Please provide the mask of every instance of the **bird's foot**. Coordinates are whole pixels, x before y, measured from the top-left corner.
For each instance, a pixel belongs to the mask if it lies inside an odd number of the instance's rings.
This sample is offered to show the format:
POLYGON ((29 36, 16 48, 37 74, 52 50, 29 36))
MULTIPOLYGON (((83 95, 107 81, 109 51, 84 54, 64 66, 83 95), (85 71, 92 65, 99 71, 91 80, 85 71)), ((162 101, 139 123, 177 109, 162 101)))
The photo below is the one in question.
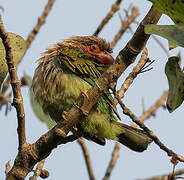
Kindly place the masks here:
MULTIPOLYGON (((67 111, 63 111, 62 116, 62 117, 65 121, 66 119, 67 121, 66 116, 68 113, 67 111)), ((78 128, 75 126, 72 127, 74 131, 78 131, 78 128)))
POLYGON ((78 131, 78 128, 75 126, 73 126, 73 130, 76 131, 78 131))
POLYGON ((89 99, 89 97, 87 93, 85 92, 87 91, 82 90, 81 92, 82 96, 87 97, 85 98, 89 99))
POLYGON ((66 120, 66 115, 69 113, 67 111, 63 111, 62 116, 63 119, 66 120))

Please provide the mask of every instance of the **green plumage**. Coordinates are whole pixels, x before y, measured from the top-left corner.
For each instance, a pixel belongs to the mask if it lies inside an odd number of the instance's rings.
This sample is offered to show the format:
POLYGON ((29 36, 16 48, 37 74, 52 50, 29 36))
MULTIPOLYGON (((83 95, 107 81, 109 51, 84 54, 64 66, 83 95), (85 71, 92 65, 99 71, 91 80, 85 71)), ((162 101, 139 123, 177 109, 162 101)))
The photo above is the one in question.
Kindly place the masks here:
MULTIPOLYGON (((94 84, 97 79, 112 63, 112 58, 109 54, 111 51, 109 44, 103 39, 92 36, 81 37, 77 36, 56 44, 48 49, 43 55, 43 56, 39 61, 39 65, 35 72, 32 85, 33 91, 38 102, 42 107, 45 113, 48 113, 52 119, 59 123, 62 119, 62 115, 63 111, 68 111, 73 105, 81 93, 81 91, 88 91, 94 84)), ((140 152, 146 149, 151 140, 150 138, 141 131, 120 123, 114 117, 112 109, 112 98, 109 94, 105 94, 91 110, 88 116, 83 119, 76 126, 78 130, 73 129, 73 133, 77 136, 82 136, 99 144, 104 145, 105 143, 105 138, 118 141, 127 146, 133 150, 140 152)))

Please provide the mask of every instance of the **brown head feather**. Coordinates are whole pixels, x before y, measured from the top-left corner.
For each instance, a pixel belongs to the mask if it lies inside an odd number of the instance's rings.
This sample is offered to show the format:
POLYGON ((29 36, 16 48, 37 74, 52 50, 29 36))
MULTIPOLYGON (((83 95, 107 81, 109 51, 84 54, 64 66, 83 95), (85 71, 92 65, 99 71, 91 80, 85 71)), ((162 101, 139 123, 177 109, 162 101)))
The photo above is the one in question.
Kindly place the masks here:
MULTIPOLYGON (((84 54, 88 54, 87 49, 86 51, 86 46, 88 46, 92 44, 97 44, 99 47, 101 51, 105 51, 104 50, 110 53, 112 53, 112 48, 110 47, 110 43, 109 43, 103 39, 95 36, 75 36, 60 42, 59 42, 49 47, 46 52, 45 52, 41 54, 45 57, 49 56, 50 57, 54 55, 58 52, 60 48, 65 47, 69 47, 74 48, 78 50, 82 53, 84 54)), ((91 56, 90 54, 89 56, 91 56)))

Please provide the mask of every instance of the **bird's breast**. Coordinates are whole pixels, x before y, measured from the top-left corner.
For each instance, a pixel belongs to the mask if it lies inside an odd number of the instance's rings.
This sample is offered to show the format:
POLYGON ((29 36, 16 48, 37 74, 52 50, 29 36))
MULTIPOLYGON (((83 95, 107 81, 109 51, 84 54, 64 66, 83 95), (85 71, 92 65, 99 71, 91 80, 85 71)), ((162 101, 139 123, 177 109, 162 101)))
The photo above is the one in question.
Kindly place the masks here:
POLYGON ((53 120, 58 121, 62 118, 61 117, 63 111, 68 111, 79 96, 81 92, 82 91, 86 91, 90 89, 91 85, 73 73, 64 70, 56 67, 50 66, 48 63, 47 67, 38 67, 35 73, 33 80, 33 90, 36 97, 36 98, 42 107, 44 111, 50 115, 53 120))

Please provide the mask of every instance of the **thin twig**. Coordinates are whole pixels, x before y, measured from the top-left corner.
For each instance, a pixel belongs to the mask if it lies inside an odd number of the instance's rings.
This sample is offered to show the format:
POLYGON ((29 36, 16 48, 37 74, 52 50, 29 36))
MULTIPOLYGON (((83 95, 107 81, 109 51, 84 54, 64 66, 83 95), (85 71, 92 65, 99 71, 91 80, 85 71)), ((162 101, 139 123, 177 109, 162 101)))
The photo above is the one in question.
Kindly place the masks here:
POLYGON ((45 159, 44 159, 40 161, 37 166, 35 170, 34 171, 34 175, 29 178, 29 180, 37 180, 37 179, 40 175, 42 171, 43 165, 44 167, 45 159))
POLYGON ((125 21, 120 18, 122 25, 119 31, 115 36, 112 42, 111 43, 111 47, 113 48, 117 43, 119 41, 123 34, 129 26, 135 19, 138 15, 139 13, 139 9, 135 7, 132 7, 131 13, 132 14, 127 16, 127 20, 125 21))
POLYGON ((91 180, 95 180, 94 174, 93 171, 91 164, 91 162, 88 150, 84 140, 81 138, 80 138, 77 140, 79 144, 81 147, 85 160, 88 172, 89 178, 91 180))
MULTIPOLYGON (((122 98, 123 98, 125 93, 130 86, 133 82, 133 81, 137 76, 141 70, 144 66, 149 60, 147 56, 148 56, 148 53, 146 48, 144 48, 140 59, 136 66, 133 69, 133 70, 128 76, 125 80, 120 89, 120 91, 119 89, 116 93, 116 96, 121 99, 122 98)), ((114 102, 117 106, 118 101, 115 97, 114 102)))
POLYGON ((132 120, 134 122, 141 128, 146 132, 146 133, 160 148, 161 149, 167 153, 169 157, 170 156, 173 157, 182 162, 184 162, 184 157, 178 154, 177 154, 170 149, 165 146, 153 132, 154 131, 152 131, 146 126, 141 122, 140 121, 130 110, 130 109, 127 108, 119 98, 118 101, 120 105, 123 110, 123 113, 129 116, 132 120))
MULTIPOLYGON (((148 119, 151 115, 152 114, 161 106, 163 106, 164 103, 167 97, 168 93, 168 91, 165 91, 161 97, 157 100, 153 106, 143 113, 141 117, 140 116, 140 121, 142 122, 148 119)), ((113 169, 109 167, 113 166, 111 165, 113 164, 114 166, 112 167, 114 167, 117 160, 116 158, 115 161, 113 155, 116 156, 116 153, 117 155, 120 149, 120 146, 118 150, 117 151, 117 146, 119 146, 119 144, 117 141, 116 144, 113 150, 112 157, 107 169, 105 175, 104 179, 108 180, 108 178, 110 175, 113 169), (114 164, 113 162, 114 160, 114 164)), ((131 126, 136 128, 137 126, 137 124, 136 123, 132 123, 131 126)))
POLYGON ((145 119, 151 118, 150 117, 151 115, 155 113, 155 112, 160 106, 164 106, 164 102, 165 102, 168 95, 168 91, 164 91, 160 98, 156 101, 154 105, 152 106, 139 117, 141 118, 139 118, 142 123, 145 119))
MULTIPOLYGON (((133 81, 134 79, 142 68, 146 63, 148 59, 147 56, 147 50, 145 47, 143 50, 142 56, 138 63, 134 68, 133 70, 126 79, 121 88, 122 89, 117 92, 116 91, 116 96, 121 98, 124 97, 124 94, 133 81)), ((161 106, 163 106, 164 103, 167 97, 168 93, 168 91, 165 91, 161 97, 157 100, 153 106, 143 113, 141 117, 140 116, 140 121, 142 122, 146 120, 161 106)), ((108 180, 109 177, 112 171, 112 167, 111 169, 112 163, 114 168, 117 158, 115 161, 113 156, 116 156, 116 153, 117 155, 120 149, 120 146, 118 150, 117 147, 119 145, 118 141, 115 146, 113 151, 111 160, 106 171, 106 173, 104 179, 108 180)), ((133 127, 137 127, 137 125, 136 123, 132 123, 131 126, 133 127)), ((115 101, 119 101, 116 99, 115 97, 115 101)))
POLYGON ((103 28, 109 21, 118 10, 119 10, 120 6, 122 0, 117 0, 112 6, 111 10, 110 11, 102 21, 96 30, 93 35, 95 36, 99 36, 98 35, 101 31, 103 28))
MULTIPOLYGON (((38 19, 38 21, 36 25, 33 29, 28 36, 26 40, 26 46, 27 48, 25 54, 38 33, 41 27, 45 22, 48 15, 48 14, 52 8, 55 1, 56 0, 48 0, 48 2, 44 9, 43 13, 42 14, 38 19)), ((3 84, 2 91, 0 93, 0 97, 4 96, 4 95, 8 88, 9 86, 10 78, 9 75, 3 84)), ((22 58, 16 63, 18 64, 20 63, 23 58, 22 58)), ((2 103, 0 103, 0 108, 2 105, 2 103)))
POLYGON ((10 41, 8 37, 8 33, 5 31, 2 20, 1 15, 0 16, 0 36, 1 38, 6 51, 6 58, 11 81, 10 80, 11 84, 14 98, 13 99, 13 104, 15 107, 17 112, 18 126, 17 130, 18 134, 19 144, 19 148, 23 148, 21 147, 26 143, 25 126, 25 115, 24 110, 23 101, 21 93, 20 82, 18 79, 18 78, 15 65, 13 59, 12 49, 10 43, 10 41))
POLYGON ((7 176, 8 173, 11 169, 10 160, 6 163, 5 173, 7 176))
POLYGON ((6 115, 9 113, 7 112, 11 110, 11 105, 9 101, 9 100, 12 95, 12 91, 10 91, 5 97, 5 101, 6 105, 5 114, 6 115))
MULTIPOLYGON (((8 107, 8 104, 9 100, 12 95, 12 91, 11 91, 5 96, 0 96, 0 110, 2 106, 2 105, 6 104, 8 107)), ((7 115, 6 112, 5 115, 7 115)))
MULTIPOLYGON (((148 110, 144 111, 142 115, 139 117, 139 121, 142 122, 146 120, 152 116, 158 108, 162 106, 162 107, 164 106, 164 102, 165 102, 168 95, 168 91, 164 91, 160 98, 155 102, 153 106, 151 106, 148 110)), ((137 127, 137 124, 136 123, 132 123, 133 128, 134 127, 137 127)))
POLYGON ((55 1, 56 0, 48 0, 48 2, 44 9, 43 13, 42 14, 38 19, 38 21, 36 25, 28 36, 26 42, 27 49, 29 48, 32 42, 35 38, 35 37, 39 31, 41 27, 45 22, 49 12, 50 12, 52 8, 55 1))
MULTIPOLYGON (((146 48, 144 48, 140 59, 138 63, 133 69, 133 70, 126 79, 122 86, 120 90, 115 93, 116 94, 115 97, 123 98, 124 96, 124 94, 130 86, 135 78, 136 78, 138 74, 145 65, 149 60, 147 56, 148 56, 148 53, 146 48)), ((117 158, 115 162, 113 156, 117 156, 115 155, 118 154, 120 147, 119 148, 119 143, 117 142, 114 148, 112 153, 112 157, 109 163, 108 167, 106 171, 106 173, 104 177, 104 179, 108 179, 114 167, 117 160, 117 158), (112 163, 113 165, 113 167, 112 168, 112 163)), ((114 101, 115 105, 116 104, 118 103, 118 99, 115 98, 114 101)), ((135 126, 133 123, 132 126, 135 126)))
MULTIPOLYGON (((149 178, 143 179, 138 179, 141 180, 168 180, 168 177, 172 175, 172 173, 167 174, 161 175, 160 175, 149 178)), ((175 178, 176 176, 184 174, 184 169, 180 169, 180 170, 175 171, 173 175, 174 175, 175 178)))
MULTIPOLYGON (((125 97, 124 96, 124 94, 130 86, 141 70, 149 60, 147 56, 148 55, 147 51, 148 50, 144 48, 142 54, 142 55, 138 63, 133 69, 133 70, 126 79, 122 86, 121 86, 120 90, 116 92, 116 97, 121 98, 125 97)), ((141 123, 142 122, 147 119, 161 106, 163 106, 164 103, 168 95, 168 91, 165 91, 161 97, 155 102, 155 104, 146 111, 144 112, 140 118, 141 123)), ((115 97, 114 101, 116 105, 117 104, 118 100, 115 97)), ((132 124, 133 127, 136 127, 136 123, 132 124)))
POLYGON ((113 169, 116 164, 117 160, 119 156, 119 152, 121 145, 119 142, 116 142, 114 149, 112 153, 112 157, 107 168, 105 175, 103 179, 104 180, 109 180, 111 174, 113 169))
POLYGON ((5 93, 9 86, 10 80, 10 76, 8 76, 3 84, 2 91, 1 90, 0 95, 1 97, 4 96, 5 93))
MULTIPOLYGON (((138 63, 134 68, 133 70, 126 79, 121 88, 119 91, 115 92, 115 96, 123 98, 124 94, 137 75, 138 73, 146 63, 148 58, 147 57, 147 49, 145 48, 144 47, 141 58, 138 63)), ((117 161, 118 155, 120 149, 120 145, 117 141, 112 152, 112 157, 108 165, 105 175, 103 179, 106 180, 108 180, 117 161)), ((118 101, 115 97, 114 102, 114 104, 117 105, 118 101)))
POLYGON ((149 69, 147 68, 155 62, 155 60, 151 61, 148 59, 149 64, 144 66, 139 73, 143 73, 148 71, 152 69, 153 68, 149 68, 149 69))
MULTIPOLYGON (((118 102, 118 98, 117 100, 116 97, 122 98, 123 97, 125 92, 133 81, 135 77, 136 77, 138 73, 146 63, 148 58, 147 57, 147 49, 145 48, 144 47, 143 52, 141 58, 136 66, 135 66, 133 70, 126 79, 122 86, 120 90, 116 92, 114 92, 115 96, 114 103, 116 106, 118 102)), ((104 177, 103 180, 108 180, 117 161, 119 154, 120 147, 120 143, 116 142, 112 153, 112 157, 109 163, 104 177)))
MULTIPOLYGON (((152 114, 161 106, 163 106, 164 103, 167 97, 168 93, 168 91, 165 91, 162 96, 158 99, 154 105, 146 111, 144 112, 140 118, 141 123, 142 122, 148 119, 151 115, 152 114)), ((111 169, 110 168, 112 163, 114 158, 113 159, 113 155, 112 158, 109 164, 107 169, 106 174, 105 176, 109 177, 112 171, 113 170, 111 169), (109 176, 107 176, 107 172, 109 172, 109 176), (111 171, 109 171, 109 169, 111 170, 111 171)), ((117 147, 119 144, 117 141, 115 146, 112 155, 113 153, 116 157, 115 152, 118 153, 120 149, 120 147, 117 151, 117 147)), ((137 126, 137 124, 136 123, 132 123, 131 126, 136 128, 137 126)), ((115 161, 114 166, 116 162, 117 161, 115 161)), ((106 179, 108 180, 108 178, 106 179)), ((105 180, 105 177, 104 178, 105 180)))

